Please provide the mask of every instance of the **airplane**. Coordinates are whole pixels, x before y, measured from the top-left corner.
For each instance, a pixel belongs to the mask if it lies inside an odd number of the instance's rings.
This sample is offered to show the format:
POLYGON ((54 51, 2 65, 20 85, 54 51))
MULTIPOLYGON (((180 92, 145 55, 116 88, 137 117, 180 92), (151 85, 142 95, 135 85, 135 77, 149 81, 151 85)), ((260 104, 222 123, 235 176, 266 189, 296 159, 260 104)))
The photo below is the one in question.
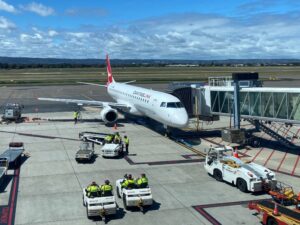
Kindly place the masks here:
POLYGON ((188 115, 183 105, 177 97, 167 93, 130 85, 133 81, 122 83, 115 81, 112 72, 109 56, 106 54, 107 74, 107 81, 106 85, 103 85, 91 83, 77 82, 80 83, 90 85, 102 86, 106 87, 108 94, 117 102, 109 102, 85 100, 52 98, 38 98, 38 100, 51 101, 70 103, 74 103, 80 105, 84 105, 97 106, 101 108, 100 116, 105 124, 112 124, 116 122, 118 118, 118 111, 125 112, 134 115, 148 117, 163 124, 165 128, 171 127, 176 128, 183 128, 187 126, 188 122, 188 115))

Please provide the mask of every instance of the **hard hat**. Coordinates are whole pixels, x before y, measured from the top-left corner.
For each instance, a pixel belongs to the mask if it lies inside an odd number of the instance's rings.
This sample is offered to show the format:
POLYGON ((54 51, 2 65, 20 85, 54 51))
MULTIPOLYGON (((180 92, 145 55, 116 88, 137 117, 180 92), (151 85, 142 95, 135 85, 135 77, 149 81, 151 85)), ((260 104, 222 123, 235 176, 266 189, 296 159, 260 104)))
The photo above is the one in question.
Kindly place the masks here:
POLYGON ((94 181, 93 180, 92 185, 96 185, 96 182, 94 181))
POLYGON ((128 138, 127 137, 125 134, 124 138, 128 138))
POLYGON ((127 177, 129 178, 127 179, 132 179, 132 175, 130 174, 129 173, 127 177))
POLYGON ((110 183, 109 180, 105 180, 105 184, 109 184, 110 183))
POLYGON ((146 176, 145 173, 142 173, 141 176, 144 177, 146 176))

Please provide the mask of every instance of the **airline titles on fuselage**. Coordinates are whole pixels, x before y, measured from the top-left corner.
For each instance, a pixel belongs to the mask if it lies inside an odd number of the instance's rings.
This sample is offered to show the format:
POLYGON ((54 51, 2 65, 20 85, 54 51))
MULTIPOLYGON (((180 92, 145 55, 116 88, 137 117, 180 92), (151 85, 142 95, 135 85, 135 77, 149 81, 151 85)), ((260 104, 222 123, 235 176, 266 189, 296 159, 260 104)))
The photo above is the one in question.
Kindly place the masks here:
POLYGON ((135 91, 134 90, 133 95, 138 95, 138 96, 150 99, 151 95, 141 92, 137 91, 135 91))

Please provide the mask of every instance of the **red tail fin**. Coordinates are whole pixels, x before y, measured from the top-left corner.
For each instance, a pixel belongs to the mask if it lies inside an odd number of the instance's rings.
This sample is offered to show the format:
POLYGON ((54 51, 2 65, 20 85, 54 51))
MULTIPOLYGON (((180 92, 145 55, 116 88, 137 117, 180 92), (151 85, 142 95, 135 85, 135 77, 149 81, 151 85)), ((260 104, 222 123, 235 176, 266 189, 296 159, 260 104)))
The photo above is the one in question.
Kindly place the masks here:
POLYGON ((108 54, 106 56, 107 74, 108 77, 107 84, 108 85, 114 82, 114 77, 113 79, 112 71, 110 63, 110 60, 108 54))

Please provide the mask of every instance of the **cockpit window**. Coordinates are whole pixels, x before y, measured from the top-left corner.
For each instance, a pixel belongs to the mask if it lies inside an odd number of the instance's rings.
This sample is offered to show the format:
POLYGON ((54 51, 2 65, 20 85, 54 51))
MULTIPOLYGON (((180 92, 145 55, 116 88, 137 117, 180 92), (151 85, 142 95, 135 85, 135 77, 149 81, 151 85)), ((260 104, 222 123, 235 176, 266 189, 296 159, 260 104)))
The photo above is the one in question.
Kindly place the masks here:
POLYGON ((167 105, 168 108, 183 108, 184 107, 182 103, 180 102, 168 102, 167 105))
POLYGON ((167 105, 168 108, 183 108, 183 106, 181 102, 168 102, 167 105))
POLYGON ((162 102, 160 106, 161 107, 166 107, 166 102, 162 102))

